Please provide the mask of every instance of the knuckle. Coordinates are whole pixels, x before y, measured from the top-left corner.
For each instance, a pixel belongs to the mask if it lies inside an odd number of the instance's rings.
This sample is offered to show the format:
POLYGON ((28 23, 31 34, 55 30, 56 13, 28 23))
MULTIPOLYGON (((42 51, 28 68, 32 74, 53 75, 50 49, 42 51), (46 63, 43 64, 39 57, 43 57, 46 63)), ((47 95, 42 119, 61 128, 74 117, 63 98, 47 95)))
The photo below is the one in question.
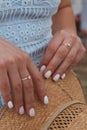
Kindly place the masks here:
POLYGON ((15 58, 11 57, 13 58, 9 58, 7 62, 7 64, 10 64, 8 65, 14 66, 16 63, 15 58))
POLYGON ((77 37, 78 42, 81 44, 82 44, 82 41, 80 37, 77 37))
POLYGON ((71 35, 71 39, 75 41, 79 40, 77 39, 79 38, 75 35, 71 35))
POLYGON ((48 61, 47 57, 44 57, 42 62, 41 65, 47 65, 48 61))
POLYGON ((82 45, 80 48, 80 49, 79 53, 84 56, 86 52, 86 48, 82 45))
POLYGON ((43 97, 46 95, 41 91, 40 90, 39 96, 41 101, 43 102, 43 97))
POLYGON ((39 83, 42 83, 43 81, 40 75, 37 75, 35 80, 39 83))
POLYGON ((4 60, 2 63, 0 60, 0 69, 4 69, 6 64, 5 64, 4 60))
POLYGON ((12 65, 16 64, 15 63, 15 59, 12 59, 8 62, 12 65))
POLYGON ((23 103, 22 104, 22 99, 14 99, 14 104, 16 109, 18 109, 23 103))
POLYGON ((8 83, 6 82, 4 82, 1 84, 2 88, 2 92, 7 92, 8 90, 8 83))
POLYGON ((64 50, 59 50, 57 55, 58 55, 59 58, 62 59, 65 57, 65 52, 66 54, 65 50, 63 51, 64 50))
POLYGON ((63 66, 57 70, 57 73, 61 75, 62 74, 64 73, 65 69, 65 67, 63 66))
POLYGON ((33 89, 32 86, 28 85, 27 84, 25 88, 27 92, 28 91, 31 95, 33 93, 33 89))
POLYGON ((51 71, 53 68, 55 68, 56 65, 53 63, 51 63, 49 67, 51 71))
POLYGON ((4 96, 3 94, 3 99, 7 102, 9 100, 10 94, 5 94, 4 96))
POLYGON ((62 29, 60 32, 60 35, 65 35, 66 33, 66 31, 62 29))
POLYGON ((25 88, 27 92, 29 90, 30 93, 31 87, 31 86, 27 84, 26 86, 25 84, 25 88))
POLYGON ((24 54, 24 58, 27 60, 29 60, 29 54, 25 52, 24 54))
POLYGON ((20 93, 21 90, 22 92, 22 87, 21 83, 16 83, 13 88, 13 91, 16 93, 20 93))
POLYGON ((5 69, 7 65, 8 66, 14 66, 12 65, 16 64, 15 59, 16 58, 10 57, 9 58, 2 61, 0 61, 0 67, 1 69, 5 69))
POLYGON ((33 85, 31 84, 26 84, 24 90, 25 88, 25 91, 31 94, 33 93, 33 85))
POLYGON ((71 64, 74 60, 74 56, 72 55, 73 56, 68 56, 67 61, 67 63, 71 64))
POLYGON ((86 52, 86 48, 84 46, 83 48, 83 54, 87 53, 86 52))
POLYGON ((71 64, 71 68, 73 68, 74 67, 76 62, 77 62, 78 58, 77 60, 74 60, 76 61, 71 64))
POLYGON ((15 59, 20 63, 23 63, 24 61, 23 57, 19 55, 17 55, 15 59))

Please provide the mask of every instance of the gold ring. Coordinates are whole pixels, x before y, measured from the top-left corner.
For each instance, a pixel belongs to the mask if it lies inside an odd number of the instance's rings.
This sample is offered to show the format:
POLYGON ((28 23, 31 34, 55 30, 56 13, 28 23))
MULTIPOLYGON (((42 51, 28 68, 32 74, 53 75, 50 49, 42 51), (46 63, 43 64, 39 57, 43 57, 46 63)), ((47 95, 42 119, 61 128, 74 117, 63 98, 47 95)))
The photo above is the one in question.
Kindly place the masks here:
POLYGON ((23 81, 32 79, 31 78, 31 76, 29 75, 21 79, 23 81))
POLYGON ((71 43, 63 43, 67 48, 71 48, 71 43))

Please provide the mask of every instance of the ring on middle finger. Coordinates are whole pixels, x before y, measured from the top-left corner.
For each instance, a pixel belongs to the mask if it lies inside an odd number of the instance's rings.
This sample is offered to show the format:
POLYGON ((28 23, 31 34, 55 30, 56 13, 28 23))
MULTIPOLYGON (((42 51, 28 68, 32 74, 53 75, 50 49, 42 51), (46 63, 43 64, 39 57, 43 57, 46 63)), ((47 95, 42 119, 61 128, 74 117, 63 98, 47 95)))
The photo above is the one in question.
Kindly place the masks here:
POLYGON ((31 80, 31 75, 29 75, 21 79, 23 81, 27 80, 31 80))
POLYGON ((63 45, 68 48, 71 48, 72 44, 71 46, 71 42, 64 42, 63 45))

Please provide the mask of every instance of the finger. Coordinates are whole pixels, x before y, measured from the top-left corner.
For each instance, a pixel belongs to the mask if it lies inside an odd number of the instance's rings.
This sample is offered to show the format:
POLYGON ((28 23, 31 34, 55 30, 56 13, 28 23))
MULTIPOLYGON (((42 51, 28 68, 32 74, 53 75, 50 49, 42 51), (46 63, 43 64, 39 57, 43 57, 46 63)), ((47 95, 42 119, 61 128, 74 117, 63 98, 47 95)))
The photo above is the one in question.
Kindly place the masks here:
POLYGON ((22 85, 19 73, 18 74, 18 69, 16 64, 13 62, 15 61, 11 62, 11 64, 9 64, 8 71, 9 80, 11 85, 12 90, 12 94, 14 102, 15 107, 17 111, 20 115, 24 114, 24 109, 23 96, 22 85))
POLYGON ((55 54, 60 45, 63 41, 64 39, 62 34, 61 36, 62 33, 57 32, 52 39, 49 44, 49 46, 48 46, 43 59, 41 63, 41 67, 40 70, 43 71, 47 68, 46 67, 52 58, 55 54))
POLYGON ((66 72, 69 66, 70 67, 75 61, 75 59, 79 51, 79 46, 77 43, 74 47, 74 44, 70 52, 69 53, 66 57, 62 64, 60 66, 53 75, 53 80, 55 81, 59 80, 56 78, 58 74, 59 75, 60 75, 61 78, 64 79, 66 75, 66 72), (77 50, 78 50, 78 51, 77 52, 77 50))
POLYGON ((2 96, 6 105, 7 105, 10 109, 13 108, 13 101, 11 95, 11 90, 9 81, 7 73, 5 66, 1 63, 0 64, 0 90, 2 94, 2 96))
POLYGON ((83 57, 85 53, 85 48, 83 47, 82 46, 83 50, 84 51, 80 50, 75 59, 75 60, 74 64, 73 62, 71 66, 70 65, 66 72, 68 73, 68 72, 78 64, 83 57))
POLYGON ((53 58, 52 58, 45 71, 44 74, 45 77, 48 78, 53 74, 51 73, 55 73, 54 72, 57 68, 63 61, 67 55, 70 51, 72 47, 71 43, 72 45, 72 43, 70 38, 67 39, 69 40, 64 40, 63 42, 58 49, 53 58))
POLYGON ((26 79, 24 78, 28 78, 26 77, 30 75, 25 65, 23 67, 23 64, 20 68, 20 70, 19 70, 22 82, 23 87, 24 99, 26 111, 28 115, 32 117, 35 116, 35 105, 34 92, 32 80, 30 77, 30 79, 26 79))
POLYGON ((48 97, 46 93, 44 82, 42 76, 35 65, 34 64, 30 57, 26 54, 24 54, 27 60, 26 59, 27 63, 27 68, 30 73, 30 74, 32 77, 33 84, 35 89, 36 89, 39 99, 43 102, 45 103, 43 104, 48 104, 48 97))

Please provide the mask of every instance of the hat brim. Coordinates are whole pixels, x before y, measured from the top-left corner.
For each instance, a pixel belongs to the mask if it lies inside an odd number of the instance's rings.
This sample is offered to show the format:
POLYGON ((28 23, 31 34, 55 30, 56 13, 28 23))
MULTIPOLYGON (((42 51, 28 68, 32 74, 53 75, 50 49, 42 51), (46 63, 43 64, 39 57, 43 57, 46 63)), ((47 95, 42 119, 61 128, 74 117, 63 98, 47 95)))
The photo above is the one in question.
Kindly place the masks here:
MULTIPOLYGON (((49 104, 47 105, 42 104, 39 100, 37 96, 36 97, 36 106, 35 111, 36 109, 36 115, 34 118, 30 118, 29 116, 25 114, 26 115, 21 116, 17 113, 16 113, 14 109, 10 110, 5 106, 2 109, 0 113, 0 130, 37 130, 68 130, 67 127, 70 130, 75 130, 74 126, 75 128, 77 124, 79 128, 79 126, 78 121, 76 125, 76 121, 77 115, 75 119, 74 117, 72 122, 70 121, 68 124, 68 126, 63 129, 64 126, 60 123, 58 126, 59 119, 58 121, 56 118, 60 119, 61 113, 65 112, 64 111, 64 110, 69 111, 71 107, 71 109, 70 113, 72 113, 72 111, 76 111, 77 110, 72 110, 75 106, 75 105, 79 107, 76 107, 76 109, 80 109, 81 108, 83 111, 83 108, 85 109, 84 111, 87 110, 87 106, 85 104, 84 106, 85 102, 84 96, 82 91, 81 86, 77 78, 73 73, 69 73, 65 79, 63 80, 60 79, 57 83, 56 81, 56 83, 51 80, 51 78, 47 80, 45 78, 44 80, 47 93, 47 94, 49 98, 49 104), (72 128, 74 129, 72 129, 68 127, 72 127, 70 126, 73 122, 75 122, 72 128), (57 129, 56 126, 52 124, 56 124, 54 123, 55 121, 57 125, 57 129), (72 109, 73 104, 74 106, 72 109), (81 107, 82 106, 82 109, 81 107)), ((86 112, 83 112, 83 114, 81 113, 78 114, 79 120, 84 114, 86 112)), ((64 120, 65 125, 66 123, 67 125, 66 121, 67 119, 66 117, 64 120)), ((63 117, 64 117, 64 113, 63 115, 62 113, 63 117)), ((82 120, 79 121, 82 122, 82 120)), ((86 129, 81 129, 84 130, 86 129)))

